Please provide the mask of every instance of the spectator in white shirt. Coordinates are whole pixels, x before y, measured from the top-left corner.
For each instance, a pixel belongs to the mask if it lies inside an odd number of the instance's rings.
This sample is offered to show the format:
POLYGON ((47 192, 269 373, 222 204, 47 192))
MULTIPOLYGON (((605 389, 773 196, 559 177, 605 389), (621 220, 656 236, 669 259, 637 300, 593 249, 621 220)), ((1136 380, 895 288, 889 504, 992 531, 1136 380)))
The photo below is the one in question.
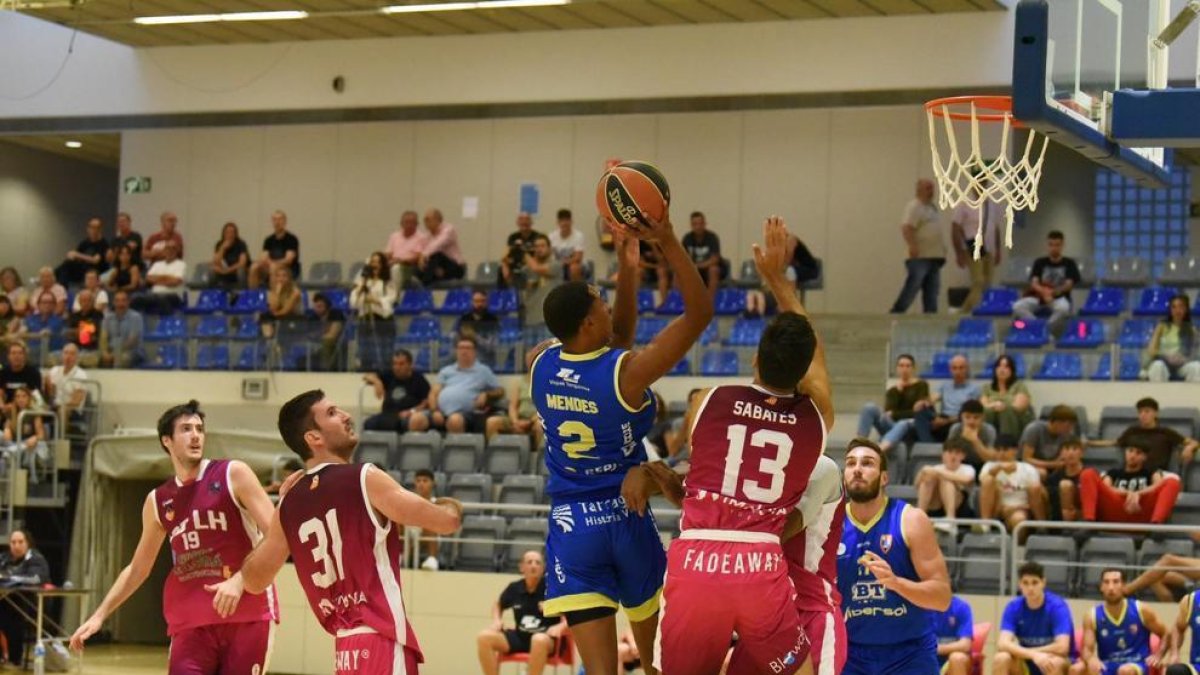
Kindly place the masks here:
POLYGON ((1017 441, 1012 435, 1002 434, 997 438, 995 450, 996 460, 985 463, 980 472, 980 517, 986 519, 1002 519, 1012 531, 1019 523, 1032 518, 1038 520, 1046 520, 1047 501, 1039 473, 1033 465, 1017 460, 1017 441))
POLYGON ((958 267, 970 269, 970 290, 961 307, 963 313, 969 314, 981 300, 984 292, 991 284, 995 267, 1001 265, 1003 244, 1000 234, 1005 210, 996 202, 989 200, 977 210, 964 203, 958 204, 953 213, 952 224, 952 239, 958 267), (974 256, 974 243, 982 220, 984 230, 982 245, 978 261, 974 256))
POLYGON ((153 263, 147 273, 147 281, 150 285, 150 293, 139 297, 138 310, 169 314, 182 306, 185 288, 184 283, 187 270, 186 263, 178 257, 178 246, 172 241, 168 241, 162 246, 163 258, 153 263))
MULTIPOLYGON (((90 291, 94 300, 94 308, 102 312, 107 311, 109 302, 109 297, 107 292, 101 284, 99 274, 93 270, 89 270, 85 275, 84 284, 84 289, 90 291)), ((79 295, 76 293, 71 310, 73 312, 79 312, 81 309, 79 295)))
POLYGON ((77 414, 86 401, 87 391, 82 382, 88 378, 87 373, 78 365, 79 349, 74 343, 67 343, 62 349, 62 365, 54 366, 44 377, 43 389, 47 398, 52 402, 53 407, 63 424, 67 424, 77 414))
POLYGON ((919 472, 915 479, 918 495, 918 507, 931 516, 944 516, 951 519, 955 518, 959 509, 965 502, 976 476, 975 468, 963 461, 968 453, 965 439, 951 439, 944 444, 942 452, 942 463, 923 467, 919 472))
POLYGON ((583 280, 584 276, 583 258, 584 254, 584 237, 582 232, 573 229, 572 212, 568 209, 564 208, 557 211, 557 231, 550 233, 548 239, 557 261, 562 265, 564 280, 573 281, 583 280))

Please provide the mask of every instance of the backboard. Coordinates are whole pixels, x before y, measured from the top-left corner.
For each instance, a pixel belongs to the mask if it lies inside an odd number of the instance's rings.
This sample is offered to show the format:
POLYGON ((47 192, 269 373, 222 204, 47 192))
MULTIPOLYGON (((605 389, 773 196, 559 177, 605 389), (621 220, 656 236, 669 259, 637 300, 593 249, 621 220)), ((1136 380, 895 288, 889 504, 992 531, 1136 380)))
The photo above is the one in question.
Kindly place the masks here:
POLYGON ((1150 186, 1164 187, 1171 176, 1170 147, 1200 147, 1200 25, 1187 25, 1200 11, 1200 3, 1193 0, 1021 0, 1016 9, 1013 76, 1013 114, 1018 120, 1099 163, 1150 186), (1158 40, 1170 25, 1173 31, 1167 31, 1167 40, 1158 40))

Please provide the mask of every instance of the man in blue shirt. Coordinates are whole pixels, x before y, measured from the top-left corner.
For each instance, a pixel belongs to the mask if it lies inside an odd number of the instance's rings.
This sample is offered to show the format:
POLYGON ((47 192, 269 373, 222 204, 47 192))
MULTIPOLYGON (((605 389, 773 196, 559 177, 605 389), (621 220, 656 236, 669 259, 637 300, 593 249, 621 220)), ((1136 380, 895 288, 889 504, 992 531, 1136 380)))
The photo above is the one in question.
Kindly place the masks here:
POLYGON ((970 675, 972 666, 971 651, 974 635, 973 615, 970 605, 960 597, 954 595, 947 611, 930 613, 938 643, 937 652, 942 675, 970 675))
POLYGON ((936 411, 933 407, 924 408, 914 416, 913 423, 920 442, 944 442, 952 425, 958 421, 962 406, 965 401, 982 398, 982 392, 979 385, 970 379, 970 367, 966 356, 958 354, 951 359, 949 367, 951 372, 952 380, 941 384, 937 387, 933 397, 940 406, 940 411, 936 411))
POLYGON ((430 392, 429 406, 432 411, 432 422, 434 427, 443 428, 449 433, 484 433, 486 419, 492 412, 494 403, 504 396, 504 390, 491 368, 477 361, 477 345, 475 339, 461 336, 456 343, 456 363, 445 367, 440 370, 430 392))
POLYGON ((113 297, 113 311, 106 315, 102 322, 100 341, 101 365, 105 367, 128 368, 137 366, 144 359, 142 354, 144 322, 140 313, 130 308, 129 294, 123 290, 118 290, 113 297))
POLYGON ((1019 568, 1019 587, 1021 595, 1009 602, 1004 611, 992 672, 997 675, 1065 675, 1075 654, 1073 639, 1074 631, 1070 610, 1065 600, 1056 594, 1045 590, 1044 569, 1040 563, 1028 561, 1019 568))

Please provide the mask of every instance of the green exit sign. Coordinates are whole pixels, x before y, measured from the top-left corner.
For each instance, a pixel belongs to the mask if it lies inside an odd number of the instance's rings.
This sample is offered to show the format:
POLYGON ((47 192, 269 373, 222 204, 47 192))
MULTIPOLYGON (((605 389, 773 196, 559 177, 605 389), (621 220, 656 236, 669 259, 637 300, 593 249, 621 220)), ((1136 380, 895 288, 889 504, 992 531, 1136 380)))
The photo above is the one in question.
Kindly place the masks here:
POLYGON ((125 194, 149 193, 151 190, 151 178, 147 177, 128 177, 123 180, 123 190, 125 194))

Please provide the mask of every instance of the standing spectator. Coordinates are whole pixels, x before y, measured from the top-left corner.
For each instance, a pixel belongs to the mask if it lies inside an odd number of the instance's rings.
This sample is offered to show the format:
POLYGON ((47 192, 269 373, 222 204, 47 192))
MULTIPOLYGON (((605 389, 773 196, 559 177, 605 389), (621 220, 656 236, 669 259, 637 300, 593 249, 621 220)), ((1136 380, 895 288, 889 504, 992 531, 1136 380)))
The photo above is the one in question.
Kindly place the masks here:
POLYGON ((534 240, 543 235, 534 229, 532 217, 529 213, 521 212, 516 219, 516 230, 509 235, 506 241, 506 255, 502 258, 500 268, 502 286, 508 287, 519 286, 518 280, 524 271, 524 263, 527 255, 532 252, 534 240))
MULTIPOLYGON (((531 448, 535 450, 543 446, 544 432, 527 384, 523 381, 517 381, 511 388, 508 395, 507 415, 499 415, 490 417, 486 420, 485 433, 488 441, 498 434, 516 434, 529 436, 531 443, 531 448)), ((646 438, 650 439, 649 433, 646 438)))
POLYGON ((398 289, 407 288, 416 277, 419 259, 429 239, 428 233, 421 228, 418 216, 415 211, 409 210, 403 213, 400 220, 400 229, 390 235, 386 247, 386 251, 391 269, 391 275, 398 289))
POLYGON ((99 354, 100 330, 105 314, 97 308, 92 298, 91 291, 84 289, 77 294, 76 298, 79 303, 79 309, 73 312, 68 319, 65 334, 65 339, 78 345, 81 363, 88 367, 95 367, 99 362, 99 354))
MULTIPOLYGON (((970 290, 961 307, 961 313, 969 314, 981 300, 984 292, 992 283, 994 269, 1001 264, 1003 248, 1000 225, 1005 219, 1004 209, 996 202, 989 198, 979 210, 961 201, 953 211, 951 232, 958 268, 970 268, 970 290), (974 241, 980 229, 981 219, 984 233, 979 259, 974 257, 974 241)), ((976 194, 972 187, 972 195, 976 194)))
POLYGON ((1069 437, 1061 443, 1058 458, 1061 466, 1048 475, 1046 483, 1051 504, 1051 516, 1057 520, 1074 521, 1079 519, 1080 503, 1080 477, 1085 467, 1083 463, 1084 443, 1077 437, 1069 437))
POLYGON ((1093 468, 1087 468, 1082 471, 1079 484, 1083 519, 1089 521, 1162 524, 1168 521, 1182 487, 1178 476, 1153 469, 1147 463, 1148 455, 1146 449, 1131 444, 1126 446, 1123 467, 1108 470, 1103 477, 1093 468))
POLYGON ((720 239, 717 234, 708 230, 705 215, 699 211, 693 211, 690 216, 691 231, 683 236, 681 243, 699 270, 701 277, 706 283, 710 296, 714 298, 721 281, 728 277, 729 269, 728 262, 721 257, 720 239))
POLYGON ((500 319, 488 308, 488 294, 481 290, 476 290, 472 295, 472 308, 457 319, 455 330, 456 335, 475 339, 479 348, 479 354, 485 363, 494 365, 495 355, 499 332, 500 319))
POLYGON ((1156 399, 1145 397, 1135 403, 1139 422, 1126 428, 1115 441, 1097 440, 1090 442, 1091 447, 1118 447, 1123 448, 1134 445, 1145 449, 1148 455, 1147 465, 1150 469, 1166 472, 1171 468, 1175 451, 1180 450, 1180 462, 1185 467, 1193 461, 1197 448, 1200 444, 1196 439, 1185 437, 1173 429, 1159 425, 1159 405, 1156 399))
POLYGON ((526 256, 525 266, 526 275, 522 301, 525 312, 525 325, 530 328, 545 325, 543 309, 545 299, 553 288, 557 286, 561 269, 554 259, 548 238, 543 236, 535 239, 533 252, 526 256))
POLYGON ((940 282, 940 270, 945 261, 945 249, 939 213, 934 203, 934 183, 927 179, 917 181, 915 198, 906 205, 902 218, 901 231, 907 248, 906 269, 906 279, 900 293, 890 311, 899 314, 905 313, 920 291, 923 310, 926 314, 936 313, 940 282))
POLYGON ((973 615, 970 605, 960 597, 954 596, 948 609, 944 612, 931 612, 935 633, 938 639, 938 657, 942 675, 969 675, 972 671, 972 661, 971 652, 974 635, 973 615))
MULTIPOLYGON (((0 567, 0 574, 20 585, 39 586, 51 582, 49 564, 43 555, 35 549, 34 539, 27 529, 13 529, 8 541, 8 553, 0 567)), ((19 669, 24 664, 25 633, 29 628, 26 617, 37 611, 36 606, 22 594, 18 593, 10 596, 0 609, 0 630, 7 636, 8 662, 19 669)))
POLYGON ((6 267, 0 270, 0 293, 8 297, 15 313, 18 317, 22 317, 30 311, 29 302, 29 293, 22 285, 20 275, 14 267, 6 267))
POLYGON ((1189 382, 1200 382, 1200 362, 1197 358, 1196 332, 1191 319, 1189 297, 1185 294, 1178 294, 1171 299, 1167 316, 1157 324, 1147 349, 1147 378, 1154 382, 1165 382, 1169 380, 1185 380, 1189 382))
POLYGON ((550 619, 544 616, 541 609, 545 599, 545 559, 538 550, 528 550, 522 556, 519 569, 523 578, 508 585, 492 608, 492 625, 477 635, 478 657, 483 675, 499 675, 499 656, 511 654, 529 654, 527 669, 528 675, 541 675, 548 658, 556 653, 557 642, 566 628, 566 618, 550 619), (503 611, 512 608, 515 629, 504 629, 503 611))
POLYGON ((16 390, 23 387, 41 396, 40 391, 43 384, 41 371, 37 366, 29 363, 27 350, 25 345, 17 343, 9 346, 7 354, 8 358, 7 368, 0 370, 0 397, 7 405, 11 406, 16 390))
POLYGON ((276 336, 276 322, 301 315, 303 295, 300 289, 294 282, 288 267, 284 266, 275 266, 271 273, 271 283, 267 295, 267 311, 259 314, 259 321, 264 338, 270 339, 276 336))
POLYGON ((857 437, 868 438, 872 427, 881 435, 881 447, 886 453, 892 447, 903 441, 912 429, 912 418, 916 412, 931 405, 929 384, 916 376, 915 359, 911 354, 902 354, 896 358, 895 370, 896 384, 887 390, 883 409, 873 402, 865 404, 860 414, 857 437))
POLYGON ((102 367, 130 368, 139 365, 144 357, 142 348, 143 344, 144 322, 140 313, 130 308, 130 296, 125 290, 119 290, 113 296, 113 311, 106 315, 101 326, 101 338, 100 347, 102 367))
POLYGON ((584 270, 583 261, 585 250, 584 236, 581 231, 573 229, 573 223, 572 212, 568 209, 558 209, 556 216, 557 222, 557 230, 549 234, 548 239, 556 259, 562 266, 562 279, 570 281, 579 281, 584 279, 584 270))
POLYGON ((211 286, 228 290, 235 290, 244 287, 249 266, 249 254, 247 246, 240 236, 238 225, 233 222, 228 222, 222 227, 221 237, 215 245, 212 260, 212 274, 209 282, 211 286))
POLYGON ((996 429, 990 424, 984 421, 985 417, 983 405, 977 400, 971 399, 964 402, 960 409, 959 422, 952 425, 947 435, 947 441, 961 439, 965 442, 966 462, 978 471, 982 464, 995 458, 994 448, 998 434, 996 429))
POLYGON ((66 286, 74 286, 82 283, 86 271, 93 270, 99 273, 105 272, 109 265, 107 261, 110 246, 103 234, 103 221, 99 218, 91 218, 86 224, 86 236, 75 248, 67 253, 65 259, 54 272, 58 282, 66 286))
POLYGON ((63 317, 54 311, 56 303, 53 295, 48 292, 42 292, 36 302, 37 311, 27 316, 24 321, 26 339, 34 344, 35 352, 39 357, 60 350, 63 344, 65 324, 63 317))
POLYGON ((8 345, 24 340, 24 328, 22 320, 16 313, 8 296, 0 293, 0 351, 6 354, 8 345))
POLYGON ((429 427, 429 396, 431 388, 425 374, 415 369, 412 354, 407 350, 399 349, 393 355, 390 369, 364 375, 362 380, 373 387, 376 399, 382 401, 381 412, 364 420, 364 429, 375 431, 389 431, 399 433, 409 431, 426 431, 429 427))
POLYGON ((1045 588, 1044 568, 1037 562, 1030 561, 1023 564, 1018 570, 1020 595, 1006 605, 1001 621, 1000 634, 992 664, 992 672, 998 675, 1012 675, 1035 672, 1027 666, 1035 666, 1042 675, 1066 675, 1071 660, 1075 657, 1074 630, 1070 609, 1065 600, 1045 588))
POLYGON ((162 314, 171 314, 182 306, 184 301, 185 283, 187 268, 186 263, 181 259, 174 243, 168 241, 162 248, 162 257, 151 264, 147 274, 147 282, 150 286, 149 293, 139 297, 139 310, 162 314))
POLYGON ((341 343, 341 338, 345 329, 346 317, 342 310, 333 308, 329 298, 322 292, 316 292, 312 300, 312 312, 317 324, 317 329, 315 338, 319 344, 317 355, 317 366, 319 370, 327 372, 337 370, 342 362, 343 349, 341 343))
POLYGON ((1047 420, 1036 420, 1027 425, 1020 438, 1023 460, 1037 468, 1040 474, 1044 477, 1050 472, 1061 468, 1062 464, 1058 457, 1061 444, 1067 439, 1077 435, 1086 442, 1086 440, 1078 430, 1078 419, 1074 409, 1065 405, 1056 405, 1051 410, 1047 420))
MULTIPOLYGON (((980 472, 980 517, 986 519, 1002 519, 1012 532, 1020 522, 1031 519, 1045 520, 1046 503, 1042 483, 1037 471, 1031 464, 1017 460, 1017 445, 1015 437, 1002 435, 997 439, 995 447, 996 459, 985 463, 980 472)), ((1029 534, 1028 530, 1023 530, 1022 542, 1029 534)))
POLYGON ((382 252, 375 252, 370 255, 355 284, 350 296, 351 307, 361 316, 379 319, 392 319, 396 296, 386 257, 382 252))
POLYGON ((120 291, 132 294, 140 290, 143 283, 141 267, 134 263, 134 256, 131 247, 121 247, 116 254, 116 262, 107 277, 107 289, 113 293, 120 291))
POLYGON ((969 491, 975 482, 976 471, 971 465, 964 463, 967 452, 966 442, 960 439, 946 441, 943 447, 941 464, 925 466, 918 473, 915 480, 918 496, 918 507, 932 517, 956 518, 959 508, 966 504, 969 491))
POLYGON ((493 403, 503 397, 504 390, 492 370, 477 360, 475 340, 461 336, 456 343, 456 362, 441 369, 432 388, 429 399, 432 412, 432 425, 436 428, 443 428, 450 433, 483 433, 486 429, 486 419, 493 415, 493 403))
POLYGON ((53 296, 54 302, 53 313, 65 316, 67 309, 67 293, 66 288, 56 281, 53 270, 46 265, 39 269, 38 282, 29 292, 28 299, 30 304, 29 312, 37 310, 37 303, 43 293, 49 293, 53 296))
POLYGON ((969 363, 966 357, 960 354, 952 357, 949 366, 951 372, 952 380, 939 385, 933 401, 940 405, 940 411, 933 405, 924 407, 913 416, 919 442, 943 441, 947 438, 950 427, 958 420, 963 403, 972 399, 979 399, 982 393, 979 385, 970 380, 969 363))
POLYGON ((29 480, 31 484, 40 482, 39 465, 44 465, 49 459, 49 449, 44 421, 41 416, 27 415, 22 419, 21 413, 35 410, 33 391, 28 387, 20 386, 13 392, 12 401, 3 431, 3 440, 7 447, 6 454, 10 452, 18 455, 17 463, 29 470, 29 480))
POLYGON ((437 282, 464 278, 466 271, 466 264, 457 240, 457 232, 454 226, 449 223, 444 222, 442 213, 437 209, 429 209, 424 215, 423 220, 430 237, 418 260, 418 275, 422 283, 428 285, 437 282))
POLYGON ((1049 328, 1055 335, 1060 334, 1071 311, 1070 292, 1082 279, 1076 262, 1072 258, 1063 256, 1064 238, 1062 232, 1053 229, 1047 236, 1048 256, 1036 258, 1031 270, 1030 285, 1023 298, 1017 301, 1013 307, 1014 316, 1019 319, 1029 320, 1039 315, 1049 315, 1049 328))
POLYGON ((300 244, 298 238, 287 229, 287 215, 281 210, 275 210, 271 215, 272 233, 264 239, 261 256, 250 269, 248 283, 250 288, 256 288, 269 282, 275 269, 279 267, 288 268, 293 278, 298 280, 301 274, 300 253, 300 244))
POLYGON ((996 359, 993 368, 993 377, 990 383, 983 388, 981 401, 986 410, 986 420, 1001 433, 1019 436, 1034 418, 1031 398, 1025 384, 1017 377, 1015 363, 1010 356, 1003 354, 996 359))
POLYGON ((133 255, 133 264, 142 267, 143 243, 142 235, 132 229, 132 218, 127 212, 119 212, 116 217, 116 233, 112 240, 106 257, 109 265, 113 267, 116 263, 119 251, 123 248, 128 248, 133 255))
POLYGON ((184 254, 184 242, 181 234, 177 231, 178 223, 178 217, 172 211, 164 211, 160 216, 160 230, 150 235, 144 242, 141 267, 166 258, 166 248, 168 243, 174 243, 176 257, 182 258, 184 254))
POLYGON ((74 343, 67 343, 62 349, 62 364, 54 366, 44 377, 43 386, 46 399, 52 403, 52 407, 64 429, 73 420, 78 418, 78 413, 86 402, 87 390, 81 383, 89 378, 87 373, 79 364, 79 349, 74 343))
MULTIPOLYGON (((83 289, 89 291, 93 300, 94 307, 99 311, 103 312, 107 310, 109 303, 109 295, 102 285, 100 279, 100 275, 93 270, 89 270, 85 275, 83 289)), ((81 307, 78 293, 76 295, 71 306, 70 311, 75 312, 79 311, 81 307)))

